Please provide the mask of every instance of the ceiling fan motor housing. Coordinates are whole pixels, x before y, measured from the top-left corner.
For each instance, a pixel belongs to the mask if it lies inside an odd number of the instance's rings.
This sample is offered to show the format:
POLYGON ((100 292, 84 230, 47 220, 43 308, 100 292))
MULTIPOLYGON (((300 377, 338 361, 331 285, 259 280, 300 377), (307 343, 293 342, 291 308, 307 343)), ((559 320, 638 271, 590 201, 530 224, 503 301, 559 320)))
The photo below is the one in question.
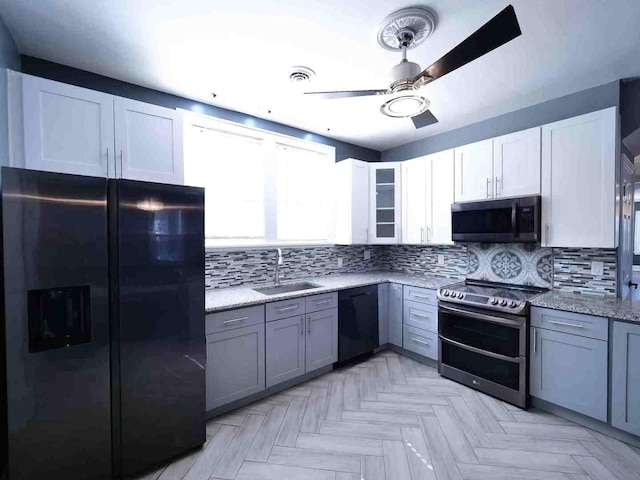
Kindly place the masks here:
POLYGON ((408 60, 404 59, 402 61, 393 67, 392 66, 391 73, 392 81, 393 83, 402 81, 412 79, 418 75, 421 71, 420 65, 414 62, 406 61, 408 60))

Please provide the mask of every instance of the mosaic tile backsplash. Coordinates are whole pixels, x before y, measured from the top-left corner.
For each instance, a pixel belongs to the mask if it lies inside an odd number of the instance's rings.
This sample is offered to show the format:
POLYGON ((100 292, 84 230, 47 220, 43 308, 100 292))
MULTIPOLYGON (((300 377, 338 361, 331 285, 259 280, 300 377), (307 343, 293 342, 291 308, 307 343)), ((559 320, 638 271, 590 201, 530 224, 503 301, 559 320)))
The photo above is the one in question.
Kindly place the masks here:
MULTIPOLYGON (((470 278, 516 284, 541 286, 563 291, 616 296, 617 266, 615 249, 551 249, 529 244, 488 244, 471 243, 446 246, 416 246, 404 245, 382 246, 344 246, 283 248, 284 265, 280 269, 286 281, 309 276, 359 272, 384 269, 458 279, 470 278), (602 261, 604 265, 604 276, 591 275, 591 261, 602 261), (371 251, 371 260, 364 260, 363 255, 365 248, 371 251), (343 259, 343 267, 338 267, 338 258, 343 259), (443 255, 444 263, 439 263, 439 255, 443 255)), ((206 253, 205 288, 217 288, 247 284, 262 284, 274 281, 275 249, 231 250, 215 250, 206 253)))
POLYGON ((553 289, 578 293, 595 293, 616 296, 617 274, 617 254, 616 249, 604 249, 586 248, 582 249, 554 248, 553 253, 554 272, 553 281, 553 289), (591 261, 599 261, 604 263, 604 274, 600 276, 591 275, 591 261))

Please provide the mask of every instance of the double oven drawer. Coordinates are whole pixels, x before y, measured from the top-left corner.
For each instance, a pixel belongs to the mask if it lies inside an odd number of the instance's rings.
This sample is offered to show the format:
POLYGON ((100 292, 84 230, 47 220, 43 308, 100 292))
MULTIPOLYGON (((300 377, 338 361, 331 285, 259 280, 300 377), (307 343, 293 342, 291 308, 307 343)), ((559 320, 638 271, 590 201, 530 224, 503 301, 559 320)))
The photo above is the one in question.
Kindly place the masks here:
POLYGON ((523 407, 527 407, 527 326, 526 317, 506 314, 496 314, 469 307, 462 307, 441 302, 439 309, 439 342, 440 352, 439 367, 441 375, 448 377, 484 392, 523 407))

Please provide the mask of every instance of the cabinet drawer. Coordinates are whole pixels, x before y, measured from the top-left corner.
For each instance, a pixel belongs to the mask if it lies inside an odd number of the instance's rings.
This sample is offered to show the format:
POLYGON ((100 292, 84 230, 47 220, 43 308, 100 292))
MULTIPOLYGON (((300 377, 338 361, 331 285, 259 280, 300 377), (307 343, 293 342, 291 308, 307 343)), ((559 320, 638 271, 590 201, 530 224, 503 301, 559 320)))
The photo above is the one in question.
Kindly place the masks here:
POLYGON ((252 307, 242 308, 213 313, 206 315, 206 326, 205 330, 206 334, 216 333, 242 327, 264 323, 264 306, 254 306, 252 307))
POLYGON ((418 328, 434 333, 438 333, 438 311, 437 306, 420 303, 413 300, 405 300, 403 304, 403 325, 406 325, 418 328))
POLYGON ((338 302, 338 296, 337 292, 332 292, 327 294, 313 295, 314 296, 305 297, 305 303, 306 313, 310 313, 314 312, 328 309, 333 308, 337 308, 338 302))
POLYGON ((430 305, 437 305, 436 291, 417 287, 404 286, 403 290, 404 292, 404 299, 430 305))
POLYGON ((403 328, 403 347, 405 349, 432 359, 437 361, 438 357, 438 335, 434 333, 410 326, 406 325, 403 328))
POLYGON ((607 341, 608 339, 608 318, 543 308, 533 307, 531 310, 531 326, 566 333, 607 341))
POLYGON ((206 401, 207 410, 221 406, 265 389, 265 333, 263 324, 259 324, 218 333, 207 336, 206 401))
POLYGON ((284 318, 300 315, 305 313, 305 297, 268 303, 267 302, 265 309, 267 323, 268 322, 284 318))

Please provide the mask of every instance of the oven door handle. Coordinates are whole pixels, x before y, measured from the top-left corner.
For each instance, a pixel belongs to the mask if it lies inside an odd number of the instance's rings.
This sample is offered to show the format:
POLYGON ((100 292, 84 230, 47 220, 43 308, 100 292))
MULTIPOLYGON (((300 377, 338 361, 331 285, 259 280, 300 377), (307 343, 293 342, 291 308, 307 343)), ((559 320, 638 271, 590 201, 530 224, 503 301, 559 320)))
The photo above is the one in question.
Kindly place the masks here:
POLYGON ((471 346, 465 344, 445 337, 443 335, 439 335, 440 339, 445 342, 472 352, 512 363, 521 363, 525 360, 521 357, 512 357, 488 351, 471 346))
POLYGON ((445 306, 441 304, 439 307, 440 310, 453 313, 464 315, 468 317, 493 323, 500 324, 508 326, 517 328, 521 328, 525 323, 509 319, 473 312, 467 310, 455 308, 449 306, 445 306))

